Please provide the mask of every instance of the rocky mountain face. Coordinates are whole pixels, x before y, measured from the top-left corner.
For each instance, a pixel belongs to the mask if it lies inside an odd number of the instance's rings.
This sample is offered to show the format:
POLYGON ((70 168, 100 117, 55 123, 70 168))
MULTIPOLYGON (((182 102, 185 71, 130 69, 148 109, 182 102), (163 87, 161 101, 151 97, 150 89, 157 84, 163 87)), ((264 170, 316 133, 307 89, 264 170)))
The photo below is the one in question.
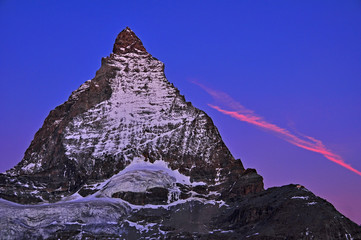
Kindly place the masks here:
POLYGON ((35 136, 20 163, 0 176, 0 239, 211 239, 361 239, 361 228, 335 210, 331 204, 316 196, 300 185, 292 185, 264 190, 262 177, 253 169, 245 169, 240 160, 235 159, 223 142, 217 129, 207 114, 191 105, 164 76, 164 64, 149 54, 138 37, 127 27, 116 38, 112 55, 102 59, 101 66, 92 80, 87 81, 74 91, 66 102, 52 110, 35 136))

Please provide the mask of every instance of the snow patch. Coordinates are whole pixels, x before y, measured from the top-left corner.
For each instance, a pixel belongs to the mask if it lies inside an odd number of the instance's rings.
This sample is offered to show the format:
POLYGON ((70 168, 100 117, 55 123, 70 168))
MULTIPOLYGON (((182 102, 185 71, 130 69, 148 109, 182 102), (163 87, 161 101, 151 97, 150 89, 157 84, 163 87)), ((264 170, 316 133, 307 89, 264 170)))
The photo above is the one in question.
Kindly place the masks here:
POLYGON ((293 199, 300 199, 307 200, 310 198, 307 196, 294 196, 290 198, 293 199))
POLYGON ((132 162, 124 169, 109 179, 102 183, 97 187, 100 191, 94 194, 98 197, 112 197, 113 194, 117 192, 145 192, 150 189, 156 187, 165 188, 169 190, 168 199, 168 203, 178 200, 181 192, 178 187, 177 183, 194 186, 204 185, 207 183, 201 182, 191 182, 190 177, 182 174, 177 170, 173 170, 169 167, 167 162, 160 160, 158 160, 152 163, 145 160, 143 156, 138 158, 134 158, 132 162))
POLYGON ((151 228, 155 226, 156 225, 158 224, 154 223, 150 223, 142 225, 142 224, 136 222, 132 222, 128 220, 123 221, 126 222, 130 225, 129 226, 136 228, 138 231, 143 232, 148 232, 150 229, 151 228))
POLYGON ((345 236, 347 240, 353 240, 354 238, 350 235, 352 234, 346 233, 345 236))
POLYGON ((23 172, 27 173, 32 172, 35 170, 39 169, 41 167, 40 163, 30 163, 26 165, 21 168, 23 172))
POLYGON ((258 232, 247 236, 245 237, 248 238, 252 236, 256 236, 260 234, 258 232))

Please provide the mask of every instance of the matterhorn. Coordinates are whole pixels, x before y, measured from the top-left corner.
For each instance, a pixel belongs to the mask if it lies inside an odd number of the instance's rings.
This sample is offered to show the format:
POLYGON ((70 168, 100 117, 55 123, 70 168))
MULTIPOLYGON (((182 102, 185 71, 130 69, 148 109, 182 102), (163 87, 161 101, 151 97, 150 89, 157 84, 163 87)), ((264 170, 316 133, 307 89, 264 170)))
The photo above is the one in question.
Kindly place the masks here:
POLYGON ((205 112, 193 106, 165 76, 163 63, 147 52, 141 41, 128 26, 116 38, 112 53, 101 60, 101 66, 94 78, 85 82, 71 94, 67 101, 50 112, 25 153, 23 159, 13 168, 0 175, 0 239, 349 239, 361 239, 361 228, 336 210, 330 203, 297 184, 264 189, 262 177, 253 169, 244 168, 241 160, 234 158, 226 146, 212 120, 205 112))

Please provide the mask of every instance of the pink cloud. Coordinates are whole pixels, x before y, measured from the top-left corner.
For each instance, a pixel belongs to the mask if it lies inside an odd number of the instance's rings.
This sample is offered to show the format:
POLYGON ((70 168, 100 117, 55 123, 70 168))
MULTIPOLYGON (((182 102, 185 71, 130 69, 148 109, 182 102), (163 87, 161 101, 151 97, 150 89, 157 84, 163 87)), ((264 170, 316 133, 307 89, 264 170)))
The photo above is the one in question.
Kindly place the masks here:
POLYGON ((257 126, 266 130, 270 131, 274 133, 281 138, 290 143, 301 148, 314 152, 318 153, 322 155, 329 160, 361 176, 361 172, 354 168, 350 165, 346 163, 340 156, 332 152, 328 149, 326 147, 321 141, 309 136, 298 136, 288 130, 266 121, 261 117, 257 115, 253 111, 246 108, 225 93, 211 89, 197 82, 193 81, 193 83, 198 85, 214 98, 216 100, 222 103, 229 108, 233 109, 233 111, 225 110, 221 107, 209 104, 208 105, 214 109, 224 114, 232 117, 238 120, 246 122, 257 126))

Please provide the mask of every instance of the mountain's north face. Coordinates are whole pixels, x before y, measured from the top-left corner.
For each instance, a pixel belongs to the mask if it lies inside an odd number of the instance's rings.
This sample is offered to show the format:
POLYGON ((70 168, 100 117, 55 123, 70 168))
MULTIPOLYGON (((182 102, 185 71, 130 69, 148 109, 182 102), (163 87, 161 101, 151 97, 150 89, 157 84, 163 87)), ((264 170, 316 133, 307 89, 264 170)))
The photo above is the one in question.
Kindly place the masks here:
POLYGON ((262 177, 253 169, 245 169, 240 160, 234 159, 209 116, 186 100, 164 76, 164 64, 149 54, 138 37, 127 27, 116 38, 112 55, 102 59, 101 66, 92 80, 87 81, 74 91, 66 102, 52 110, 35 136, 20 163, 0 176, 0 239, 245 239, 361 239, 361 228, 335 210, 331 204, 316 196, 300 185, 292 185, 264 190, 262 177))

